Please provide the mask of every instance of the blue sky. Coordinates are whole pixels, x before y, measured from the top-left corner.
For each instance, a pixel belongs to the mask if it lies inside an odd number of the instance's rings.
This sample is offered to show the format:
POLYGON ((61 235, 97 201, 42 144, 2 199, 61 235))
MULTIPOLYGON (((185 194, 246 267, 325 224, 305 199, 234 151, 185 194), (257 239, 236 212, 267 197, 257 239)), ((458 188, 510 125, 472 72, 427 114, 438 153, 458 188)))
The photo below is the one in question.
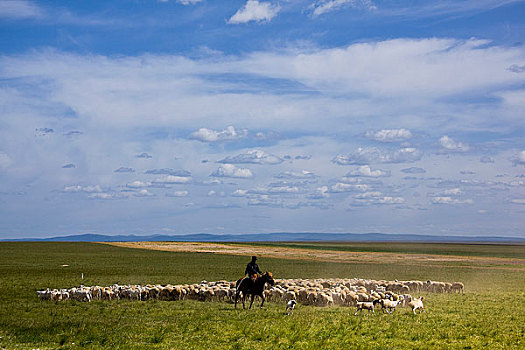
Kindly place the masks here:
POLYGON ((525 1, 380 1, 364 0, 230 1, 182 0, 92 1, 86 2, 1 0, 0 6, 0 238, 39 237, 85 233, 121 234, 254 233, 293 231, 328 232, 368 232, 507 236, 524 237, 525 197, 525 1))

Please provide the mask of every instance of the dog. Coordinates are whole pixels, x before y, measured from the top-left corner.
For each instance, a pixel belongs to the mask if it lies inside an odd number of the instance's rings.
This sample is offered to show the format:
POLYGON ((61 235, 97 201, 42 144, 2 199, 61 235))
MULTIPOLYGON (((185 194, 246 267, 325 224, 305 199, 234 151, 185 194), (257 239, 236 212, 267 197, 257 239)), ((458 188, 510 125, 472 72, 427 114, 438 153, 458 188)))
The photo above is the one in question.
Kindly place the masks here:
POLYGON ((295 300, 290 300, 287 304, 285 311, 285 314, 292 315, 294 310, 297 303, 295 300))

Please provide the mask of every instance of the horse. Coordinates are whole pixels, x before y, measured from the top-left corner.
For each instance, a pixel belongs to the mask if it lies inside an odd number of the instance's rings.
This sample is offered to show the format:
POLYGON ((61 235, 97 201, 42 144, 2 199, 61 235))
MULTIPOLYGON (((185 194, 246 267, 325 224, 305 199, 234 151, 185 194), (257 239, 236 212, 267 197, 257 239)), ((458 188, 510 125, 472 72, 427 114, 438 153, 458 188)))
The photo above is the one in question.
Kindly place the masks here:
POLYGON ((250 310, 255 299, 254 298, 256 295, 261 297, 262 301, 260 308, 262 309, 265 299, 263 292, 266 282, 273 286, 275 283, 273 276, 271 272, 267 272, 262 275, 256 277, 255 281, 248 277, 243 278, 238 280, 236 284, 235 303, 235 309, 237 306, 237 302, 240 294, 242 291, 242 296, 243 310, 245 307, 245 300, 246 296, 251 295, 251 300, 249 308, 250 310))

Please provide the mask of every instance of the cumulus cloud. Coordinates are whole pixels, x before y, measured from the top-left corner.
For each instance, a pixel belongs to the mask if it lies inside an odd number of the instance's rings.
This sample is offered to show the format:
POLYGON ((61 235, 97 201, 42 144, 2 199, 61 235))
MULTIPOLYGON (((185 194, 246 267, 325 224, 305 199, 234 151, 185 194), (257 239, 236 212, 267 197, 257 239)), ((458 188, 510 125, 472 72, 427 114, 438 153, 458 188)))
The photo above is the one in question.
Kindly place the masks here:
POLYGON ((354 198, 359 199, 365 199, 378 198, 382 196, 382 193, 377 191, 374 191, 370 192, 366 192, 355 195, 354 198))
POLYGON ((521 151, 513 158, 513 161, 514 165, 525 165, 525 150, 521 151))
POLYGON ((315 179, 317 176, 313 173, 309 171, 305 170, 303 170, 298 172, 294 171, 285 171, 278 174, 274 175, 275 178, 282 179, 315 179))
POLYGON ((417 161, 422 158, 423 152, 415 148, 408 147, 393 151, 384 151, 374 147, 368 147, 362 148, 360 147, 353 153, 346 155, 337 155, 332 161, 333 163, 341 165, 364 165, 375 162, 386 163, 408 163, 417 161))
POLYGON ((89 199, 96 199, 109 200, 113 199, 124 198, 125 196, 114 194, 116 193, 109 193, 103 192, 105 193, 93 193, 89 195, 88 196, 89 199))
POLYGON ((280 199, 269 195, 262 194, 260 195, 251 196, 249 200, 248 201, 248 205, 253 206, 259 206, 278 207, 282 207, 284 202, 280 199))
POLYGON ((154 196, 154 194, 150 192, 146 189, 142 189, 138 191, 133 193, 133 196, 138 197, 145 197, 154 196))
POLYGON ((308 195, 307 197, 311 199, 321 199, 328 198, 330 197, 329 190, 328 186, 321 186, 316 188, 315 193, 308 195))
POLYGON ((247 190, 239 189, 235 190, 232 194, 232 196, 237 197, 243 197, 247 196, 248 192, 247 190))
POLYGON ((369 190, 370 186, 366 184, 351 184, 339 182, 331 186, 329 192, 332 193, 355 192, 365 192, 369 190))
POLYGON ((316 17, 322 15, 326 13, 342 9, 346 7, 356 8, 369 10, 373 10, 378 9, 371 0, 318 0, 313 3, 310 7, 313 11, 311 16, 316 17))
POLYGON ((237 132, 233 126, 228 126, 227 128, 221 131, 216 131, 211 129, 205 128, 201 128, 197 131, 193 132, 189 137, 203 142, 208 142, 229 141, 241 139, 247 137, 248 133, 248 129, 243 129, 237 132))
POLYGON ((138 158, 149 159, 153 157, 149 154, 145 152, 141 153, 135 156, 138 158))
POLYGON ((380 197, 376 199, 372 199, 371 202, 371 203, 376 204, 382 204, 386 205, 397 204, 403 204, 405 201, 406 200, 402 197, 397 197, 387 196, 383 196, 385 197, 380 197))
POLYGON ((492 157, 488 156, 483 156, 480 158, 480 162, 483 163, 494 163, 495 161, 492 157))
POLYGON ((281 164, 284 160, 277 156, 270 154, 268 154, 261 150, 253 150, 246 153, 228 157, 219 161, 219 163, 230 164, 281 164))
POLYGON ((84 186, 78 185, 74 185, 72 186, 68 186, 64 187, 63 192, 76 193, 80 192, 91 193, 99 193, 103 192, 102 187, 98 185, 84 186))
POLYGON ((64 165, 61 167, 65 169, 76 168, 75 164, 71 163, 69 163, 64 165))
POLYGON ((344 176, 349 177, 389 177, 392 173, 388 170, 383 170, 379 169, 373 170, 368 165, 364 165, 359 167, 355 170, 349 172, 344 176))
POLYGON ((413 174, 421 174, 426 173, 426 170, 422 168, 418 167, 411 167, 400 170, 404 173, 413 174))
POLYGON ((128 167, 121 167, 113 171, 116 173, 133 173, 136 171, 132 168, 128 167))
POLYGON ((446 135, 443 135, 439 140, 439 144, 445 149, 449 151, 463 152, 467 152, 470 148, 468 144, 456 141, 446 135))
POLYGON ((229 19, 228 24, 234 24, 247 23, 252 21, 259 22, 269 22, 277 15, 280 10, 280 5, 273 5, 268 2, 260 2, 256 0, 248 0, 246 4, 241 8, 229 19))
POLYGON ((189 192, 185 190, 180 191, 168 192, 166 194, 167 197, 184 197, 188 196, 189 192))
POLYGON ((126 187, 131 188, 139 188, 148 187, 152 185, 152 183, 150 182, 137 181, 139 180, 131 182, 127 184, 126 183, 126 187))
POLYGON ((441 192, 441 195, 444 196, 448 196, 452 195, 456 196, 461 194, 461 192, 460 188, 451 188, 453 189, 448 189, 441 192))
POLYGON ((168 185, 173 184, 183 184, 190 183, 193 179, 189 176, 185 176, 167 175, 167 176, 155 179, 152 184, 168 185))
POLYGON ((250 169, 246 168, 239 168, 232 164, 221 164, 217 170, 213 172, 210 176, 219 177, 243 178, 252 178, 253 174, 250 169))
POLYGON ((294 186, 282 184, 283 185, 271 185, 268 187, 260 187, 249 191, 250 195, 251 193, 262 194, 295 194, 300 192, 300 190, 298 186, 294 186))
POLYGON ((405 129, 383 129, 378 131, 367 131, 365 135, 370 139, 381 142, 393 142, 404 141, 411 138, 413 134, 409 130, 405 129))
POLYGON ((145 174, 164 175, 168 175, 184 177, 190 177, 191 175, 192 174, 188 171, 184 170, 176 170, 169 168, 164 168, 160 169, 150 169, 145 172, 145 174))
POLYGON ((449 196, 436 196, 431 198, 431 203, 434 204, 471 204, 474 202, 470 199, 461 200, 459 199, 453 198, 449 196))

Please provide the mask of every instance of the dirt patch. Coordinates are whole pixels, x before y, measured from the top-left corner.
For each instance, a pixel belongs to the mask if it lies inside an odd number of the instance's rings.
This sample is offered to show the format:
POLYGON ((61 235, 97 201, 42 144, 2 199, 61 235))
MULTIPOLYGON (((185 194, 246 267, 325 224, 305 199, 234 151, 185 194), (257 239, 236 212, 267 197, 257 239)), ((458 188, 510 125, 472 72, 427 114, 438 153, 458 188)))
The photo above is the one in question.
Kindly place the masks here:
POLYGON ((448 263, 455 267, 499 269, 525 271, 525 259, 489 257, 480 257, 420 254, 387 253, 381 252, 364 252, 330 251, 298 248, 259 246, 237 244, 198 242, 105 242, 105 244, 129 248, 179 252, 194 252, 249 256, 253 255, 285 259, 312 260, 334 262, 379 263, 392 263, 410 265, 424 264, 428 266, 433 264, 443 267, 448 263))

